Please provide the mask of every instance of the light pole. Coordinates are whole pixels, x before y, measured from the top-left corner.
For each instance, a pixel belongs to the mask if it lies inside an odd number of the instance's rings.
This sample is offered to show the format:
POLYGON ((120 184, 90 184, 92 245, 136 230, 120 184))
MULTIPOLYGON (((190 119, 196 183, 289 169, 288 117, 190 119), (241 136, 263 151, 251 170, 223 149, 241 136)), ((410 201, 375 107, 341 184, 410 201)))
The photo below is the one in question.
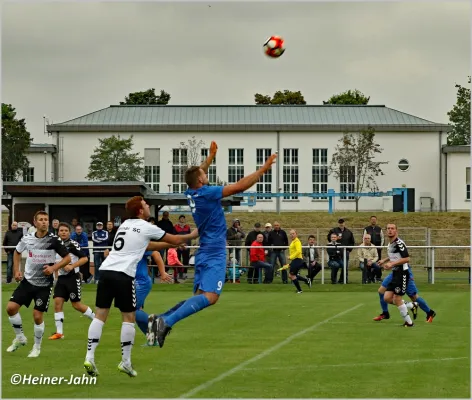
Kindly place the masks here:
POLYGON ((47 151, 45 151, 43 152, 44 156, 44 182, 47 182, 47 151))

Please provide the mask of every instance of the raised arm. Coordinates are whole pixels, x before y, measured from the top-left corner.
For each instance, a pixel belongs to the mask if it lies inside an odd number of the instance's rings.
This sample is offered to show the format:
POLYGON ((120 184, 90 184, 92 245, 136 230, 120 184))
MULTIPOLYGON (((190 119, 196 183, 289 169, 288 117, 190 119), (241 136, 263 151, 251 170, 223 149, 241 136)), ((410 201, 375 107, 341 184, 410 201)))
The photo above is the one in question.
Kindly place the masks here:
POLYGON ((216 142, 212 141, 210 146, 210 150, 209 155, 206 159, 200 166, 201 169, 204 170, 205 174, 209 173, 208 172, 208 169, 211 164, 213 160, 216 155, 218 147, 217 146, 216 142))
POLYGON ((255 172, 241 179, 237 182, 230 185, 224 186, 223 191, 223 197, 227 197, 235 194, 244 192, 258 182, 264 173, 265 173, 269 170, 277 158, 277 154, 272 154, 267 160, 264 165, 255 172))

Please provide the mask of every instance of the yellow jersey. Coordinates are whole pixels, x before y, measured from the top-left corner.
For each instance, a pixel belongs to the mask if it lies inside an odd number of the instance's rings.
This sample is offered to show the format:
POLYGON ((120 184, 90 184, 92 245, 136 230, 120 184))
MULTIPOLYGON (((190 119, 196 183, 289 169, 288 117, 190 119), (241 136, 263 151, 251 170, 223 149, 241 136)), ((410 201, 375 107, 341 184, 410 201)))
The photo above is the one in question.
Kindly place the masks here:
POLYGON ((289 247, 289 259, 292 260, 299 258, 302 259, 302 245, 300 240, 298 237, 293 240, 292 241, 289 247))

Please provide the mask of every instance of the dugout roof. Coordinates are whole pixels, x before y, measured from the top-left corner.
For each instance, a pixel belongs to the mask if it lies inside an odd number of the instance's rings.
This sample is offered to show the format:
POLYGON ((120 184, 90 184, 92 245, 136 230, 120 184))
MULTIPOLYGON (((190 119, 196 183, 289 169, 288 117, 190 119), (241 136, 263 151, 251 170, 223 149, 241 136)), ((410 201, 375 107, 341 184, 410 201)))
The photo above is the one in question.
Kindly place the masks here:
MULTIPOLYGON (((138 195, 142 196, 151 205, 160 206, 187 206, 187 200, 184 194, 164 194, 155 192, 142 182, 137 181, 135 182, 49 182, 44 183, 34 182, 3 182, 3 190, 8 194, 1 197, 3 205, 11 204, 11 198, 16 197, 76 197, 130 197, 138 195)), ((233 196, 223 199, 222 204, 225 206, 238 206, 243 201, 242 197, 233 196)))
POLYGON ((111 105, 111 106, 71 120, 46 126, 49 133, 58 132, 156 132, 189 131, 215 132, 258 131, 329 131, 338 132, 348 129, 364 129, 370 126, 378 131, 437 132, 451 130, 448 124, 437 123, 380 105, 193 105, 189 106, 179 105, 111 105))

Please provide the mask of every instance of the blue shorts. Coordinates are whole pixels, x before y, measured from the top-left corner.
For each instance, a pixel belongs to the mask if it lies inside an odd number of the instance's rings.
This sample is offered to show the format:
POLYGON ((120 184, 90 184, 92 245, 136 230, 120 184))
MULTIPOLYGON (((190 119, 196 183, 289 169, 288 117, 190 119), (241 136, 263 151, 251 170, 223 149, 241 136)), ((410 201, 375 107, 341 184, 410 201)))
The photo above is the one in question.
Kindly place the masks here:
POLYGON ((215 293, 219 295, 221 294, 224 284, 226 276, 226 251, 222 252, 217 250, 215 252, 211 252, 211 250, 201 251, 200 248, 195 257, 195 262, 194 293, 198 290, 201 290, 205 292, 215 293))
POLYGON ((137 301, 136 306, 136 310, 138 310, 144 307, 144 302, 146 298, 150 292, 152 288, 152 281, 150 277, 149 278, 149 279, 145 281, 141 280, 137 280, 135 281, 136 291, 136 295, 137 301))
MULTIPOLYGON (((407 282, 406 294, 411 297, 412 296, 416 295, 418 292, 413 276, 414 275, 410 273, 408 283, 407 282)), ((381 285, 382 286, 386 288, 387 288, 390 283, 391 282, 393 277, 393 273, 390 273, 383 281, 381 285)))

